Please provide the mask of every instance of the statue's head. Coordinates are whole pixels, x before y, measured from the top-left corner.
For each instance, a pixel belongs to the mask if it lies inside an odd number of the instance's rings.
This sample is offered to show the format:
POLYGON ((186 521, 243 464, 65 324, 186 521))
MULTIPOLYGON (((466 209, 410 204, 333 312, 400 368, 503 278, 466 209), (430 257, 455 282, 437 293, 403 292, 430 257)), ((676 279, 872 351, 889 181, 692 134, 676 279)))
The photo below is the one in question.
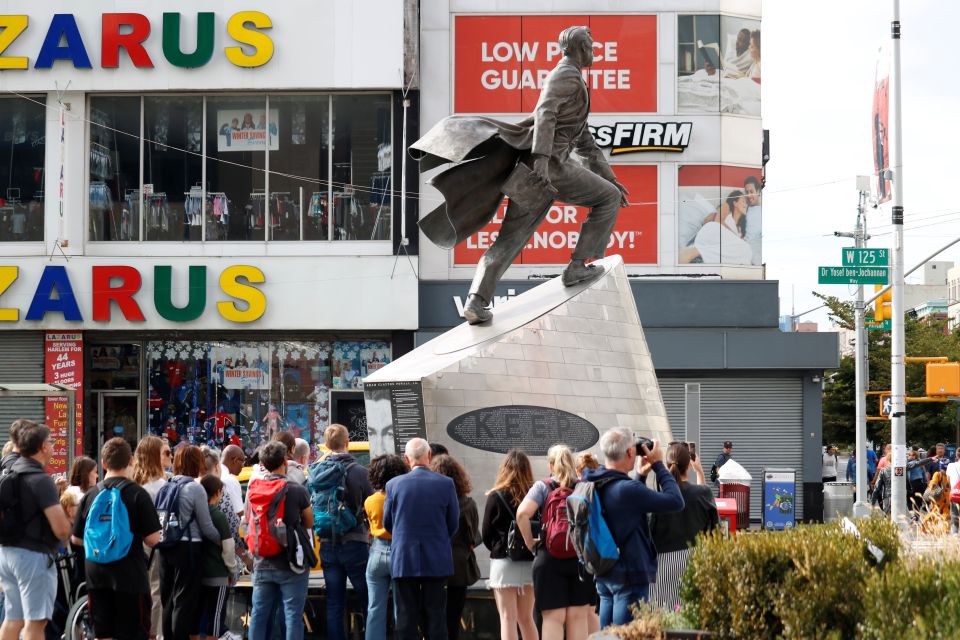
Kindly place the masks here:
POLYGON ((566 29, 559 34, 559 46, 564 55, 579 61, 582 66, 590 66, 593 61, 593 40, 589 27, 585 26, 573 26, 566 29))

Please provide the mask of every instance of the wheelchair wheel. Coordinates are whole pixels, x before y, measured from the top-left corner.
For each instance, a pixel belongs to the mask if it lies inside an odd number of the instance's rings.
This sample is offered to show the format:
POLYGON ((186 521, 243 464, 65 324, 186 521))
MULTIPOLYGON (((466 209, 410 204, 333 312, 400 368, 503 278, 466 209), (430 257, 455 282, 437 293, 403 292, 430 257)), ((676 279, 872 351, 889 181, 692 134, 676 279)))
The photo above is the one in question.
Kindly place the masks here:
POLYGON ((67 616, 64 636, 65 640, 94 640, 94 634, 87 604, 88 597, 84 595, 77 600, 71 608, 67 616))

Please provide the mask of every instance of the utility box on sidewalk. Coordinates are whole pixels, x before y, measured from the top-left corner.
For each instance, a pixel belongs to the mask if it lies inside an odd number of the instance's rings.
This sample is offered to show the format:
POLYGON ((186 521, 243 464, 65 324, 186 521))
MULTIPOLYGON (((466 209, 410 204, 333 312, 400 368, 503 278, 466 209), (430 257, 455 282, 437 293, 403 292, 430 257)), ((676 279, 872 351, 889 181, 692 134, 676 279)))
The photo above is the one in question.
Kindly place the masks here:
POLYGON ((781 530, 794 528, 796 521, 795 505, 796 501, 796 470, 788 468, 764 468, 763 473, 762 491, 763 499, 763 509, 762 520, 763 528, 769 530, 781 530))

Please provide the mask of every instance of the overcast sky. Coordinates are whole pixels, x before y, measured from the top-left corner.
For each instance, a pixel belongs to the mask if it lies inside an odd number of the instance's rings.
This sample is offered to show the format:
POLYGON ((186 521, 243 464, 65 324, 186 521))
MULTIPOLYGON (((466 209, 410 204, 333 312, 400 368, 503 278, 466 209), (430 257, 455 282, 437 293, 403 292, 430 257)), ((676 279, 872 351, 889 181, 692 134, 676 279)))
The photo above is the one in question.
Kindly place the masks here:
MULTIPOLYGON (((878 48, 888 40, 893 0, 807 0, 801 3, 763 0, 763 122, 771 136, 771 153, 764 196, 764 254, 768 278, 780 281, 781 314, 790 313, 794 294, 797 314, 818 305, 813 290, 839 296, 854 295, 855 287, 817 284, 817 265, 840 265, 840 249, 853 241, 831 237, 834 230, 852 231, 857 203, 855 176, 872 172, 870 114, 878 48)), ((960 232, 960 164, 952 151, 960 135, 960 81, 948 54, 960 19, 960 3, 955 0, 905 0, 901 1, 904 152, 905 262, 908 269, 960 232)), ((869 213, 870 246, 891 246, 889 204, 869 213)), ((821 330, 828 328, 826 313, 819 311, 804 317, 819 322, 821 330)), ((937 258, 960 262, 960 244, 937 258)))

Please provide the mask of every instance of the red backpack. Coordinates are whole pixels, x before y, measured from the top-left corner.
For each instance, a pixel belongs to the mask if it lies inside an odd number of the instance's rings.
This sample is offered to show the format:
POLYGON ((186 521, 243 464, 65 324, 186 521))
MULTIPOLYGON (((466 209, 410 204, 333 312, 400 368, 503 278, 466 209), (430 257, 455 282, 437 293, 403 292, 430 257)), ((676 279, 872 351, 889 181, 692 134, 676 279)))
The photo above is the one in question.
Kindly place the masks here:
POLYGON ((567 507, 567 497, 573 494, 573 489, 569 487, 560 485, 551 479, 543 481, 551 488, 542 510, 542 533, 545 548, 551 556, 560 559, 567 559, 576 557, 576 551, 571 541, 569 533, 569 523, 567 507))
POLYGON ((283 521, 285 510, 285 498, 287 491, 287 481, 281 478, 276 479, 257 479, 250 482, 247 494, 248 503, 246 516, 247 526, 245 540, 250 552, 261 558, 276 556, 283 552, 287 545, 286 527, 283 521))

